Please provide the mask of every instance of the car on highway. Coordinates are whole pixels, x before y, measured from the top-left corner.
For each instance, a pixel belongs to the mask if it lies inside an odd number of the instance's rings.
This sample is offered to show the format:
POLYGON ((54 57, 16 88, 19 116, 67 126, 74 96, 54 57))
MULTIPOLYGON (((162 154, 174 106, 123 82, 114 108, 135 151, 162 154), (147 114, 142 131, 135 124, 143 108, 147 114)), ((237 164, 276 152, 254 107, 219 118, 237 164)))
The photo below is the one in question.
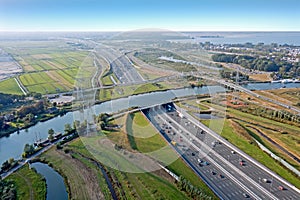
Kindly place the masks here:
POLYGON ((245 198, 249 198, 251 196, 247 195, 249 194, 243 193, 243 195, 245 198))
POLYGON ((204 161, 203 164, 205 166, 209 165, 210 163, 206 161, 204 161))
POLYGON ((279 186, 278 189, 280 190, 284 190, 284 187, 283 186, 279 186))
POLYGON ((269 180, 265 178, 261 179, 264 181, 262 182, 269 183, 269 180))

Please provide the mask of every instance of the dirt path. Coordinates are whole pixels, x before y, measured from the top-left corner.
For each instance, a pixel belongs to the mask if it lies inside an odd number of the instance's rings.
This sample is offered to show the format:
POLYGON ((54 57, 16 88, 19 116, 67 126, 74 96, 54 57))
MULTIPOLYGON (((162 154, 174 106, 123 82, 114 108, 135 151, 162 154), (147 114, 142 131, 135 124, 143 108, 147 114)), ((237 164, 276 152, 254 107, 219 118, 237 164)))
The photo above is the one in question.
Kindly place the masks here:
POLYGON ((30 191, 30 200, 34 200, 33 190, 31 182, 25 177, 21 175, 17 172, 15 173, 24 180, 28 186, 30 191))

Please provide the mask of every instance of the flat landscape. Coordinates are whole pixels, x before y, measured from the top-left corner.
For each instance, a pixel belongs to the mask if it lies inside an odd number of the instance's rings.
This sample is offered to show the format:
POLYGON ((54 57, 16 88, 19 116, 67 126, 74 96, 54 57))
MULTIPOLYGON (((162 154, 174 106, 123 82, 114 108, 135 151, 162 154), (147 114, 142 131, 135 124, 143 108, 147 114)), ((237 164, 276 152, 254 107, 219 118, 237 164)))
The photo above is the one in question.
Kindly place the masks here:
MULTIPOLYGON (((59 93, 73 90, 75 80, 77 76, 78 69, 81 67, 86 67, 88 68, 92 66, 90 62, 86 59, 89 53, 86 51, 78 51, 73 47, 65 42, 53 41, 46 41, 44 42, 36 42, 12 43, 1 43, 0 46, 16 60, 22 68, 23 73, 19 73, 18 77, 22 85, 30 92, 35 92, 43 94, 59 93)), ((8 90, 4 87, 10 87, 10 93, 20 93, 13 81, 0 82, 1 87, 0 91, 8 94, 8 90)))
POLYGON ((139 32, 116 35, 109 39, 102 34, 84 33, 86 37, 74 35, 67 37, 43 37, 38 40, 31 39, 0 41, 2 60, 8 60, 11 65, 3 64, 12 70, 0 82, 1 104, 0 128, 3 142, 0 157, 3 161, 0 169, 4 195, 14 196, 18 199, 44 199, 51 190, 44 185, 49 183, 47 177, 28 167, 30 163, 43 163, 51 169, 55 170, 62 179, 69 199, 239 199, 243 198, 256 199, 272 199, 299 198, 300 153, 299 140, 300 128, 299 89, 298 76, 287 68, 271 73, 268 67, 277 67, 285 61, 268 64, 266 68, 261 68, 267 52, 278 52, 274 56, 291 55, 288 50, 298 48, 290 46, 271 47, 267 44, 228 44, 198 43, 190 42, 193 33, 188 37, 168 32, 157 33, 139 32), (284 76, 278 83, 267 82, 277 77, 284 76), (9 144, 15 144, 19 147, 11 151, 9 144), (257 90, 249 89, 252 83, 257 90))

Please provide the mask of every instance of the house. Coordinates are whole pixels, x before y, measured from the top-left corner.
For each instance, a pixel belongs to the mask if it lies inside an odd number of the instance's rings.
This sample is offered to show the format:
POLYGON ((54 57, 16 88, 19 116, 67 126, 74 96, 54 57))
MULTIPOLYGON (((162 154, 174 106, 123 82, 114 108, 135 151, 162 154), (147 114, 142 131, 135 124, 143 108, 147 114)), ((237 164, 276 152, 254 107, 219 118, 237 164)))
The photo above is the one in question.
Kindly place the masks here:
POLYGON ((58 112, 59 111, 56 107, 52 107, 47 110, 49 114, 54 114, 58 112))

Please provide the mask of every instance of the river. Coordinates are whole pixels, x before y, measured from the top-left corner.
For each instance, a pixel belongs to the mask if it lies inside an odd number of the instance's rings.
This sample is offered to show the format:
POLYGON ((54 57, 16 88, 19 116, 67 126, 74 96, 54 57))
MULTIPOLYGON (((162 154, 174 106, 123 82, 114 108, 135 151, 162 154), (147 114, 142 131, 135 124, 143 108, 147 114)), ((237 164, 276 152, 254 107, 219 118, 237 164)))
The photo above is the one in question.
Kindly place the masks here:
POLYGON ((58 173, 52 168, 46 164, 38 162, 37 162, 30 164, 30 166, 36 169, 38 173, 42 175, 45 179, 46 181, 47 191, 47 195, 46 199, 49 200, 55 200, 53 199, 62 200, 66 200, 68 199, 68 195, 64 181, 60 174, 58 173))
MULTIPOLYGON (((38 139, 46 139, 48 135, 48 129, 53 128, 55 132, 64 132, 64 125, 68 123, 73 125, 74 117, 79 115, 79 111, 73 111, 75 112, 70 112, 63 116, 59 116, 44 122, 40 122, 26 130, 21 130, 19 133, 15 132, 8 137, 0 138, 0 163, 2 163, 6 160, 10 158, 20 159, 25 145, 27 143, 32 144, 38 139)), ((135 95, 125 98, 118 99, 110 101, 95 105, 89 111, 95 112, 93 114, 117 112, 132 107, 136 106, 143 107, 168 102, 176 97, 181 97, 200 94, 212 94, 218 92, 225 92, 224 88, 220 86, 207 86, 200 88, 187 88, 164 91, 148 93, 146 94, 135 95)), ((249 84, 244 86, 246 88, 259 90, 274 89, 280 88, 284 85, 280 83, 257 83, 253 84, 249 84)), ((300 83, 290 83, 288 84, 284 84, 287 88, 300 88, 300 83)))

